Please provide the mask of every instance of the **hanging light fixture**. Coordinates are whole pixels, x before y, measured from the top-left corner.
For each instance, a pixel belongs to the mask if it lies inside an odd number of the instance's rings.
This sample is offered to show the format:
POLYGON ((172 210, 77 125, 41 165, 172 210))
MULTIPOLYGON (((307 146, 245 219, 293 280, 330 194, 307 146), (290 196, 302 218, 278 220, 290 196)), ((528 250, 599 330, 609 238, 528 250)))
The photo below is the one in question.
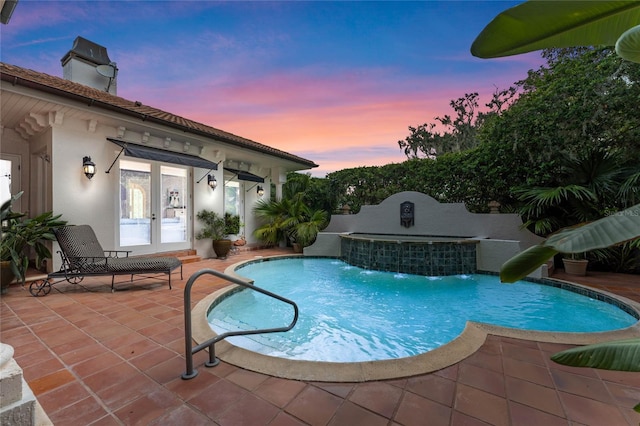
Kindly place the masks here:
POLYGON ((261 197, 264 195, 264 190, 262 186, 258 185, 257 188, 257 194, 260 198, 261 197))
POLYGON ((88 179, 92 179, 92 178, 95 174, 95 164, 91 161, 91 157, 87 156, 83 157, 83 171, 85 175, 88 179))
POLYGON ((209 187, 213 189, 214 191, 217 186, 217 181, 215 177, 209 174, 207 178, 208 183, 209 187))

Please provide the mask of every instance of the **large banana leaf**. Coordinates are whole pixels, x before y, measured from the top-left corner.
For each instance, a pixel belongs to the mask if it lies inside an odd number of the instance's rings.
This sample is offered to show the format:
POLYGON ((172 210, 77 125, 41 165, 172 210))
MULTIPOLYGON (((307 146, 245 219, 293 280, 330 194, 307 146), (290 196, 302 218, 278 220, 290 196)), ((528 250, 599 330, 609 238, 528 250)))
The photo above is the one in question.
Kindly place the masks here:
POLYGON ((623 371, 640 372, 640 338, 634 338, 630 339, 622 340, 601 343, 583 346, 570 349, 554 354, 551 359, 560 364, 577 367, 587 367, 611 370, 623 371))
POLYGON ((551 236, 540 245, 533 246, 510 259, 503 264, 500 273, 501 282, 514 282, 526 276, 544 263, 551 257, 558 253, 579 253, 615 245, 640 237, 640 203, 630 208, 582 226, 563 230, 551 236))
POLYGON ((613 46, 620 40, 620 45, 617 49, 618 54, 624 58, 636 62, 640 61, 640 37, 637 32, 628 33, 621 39, 624 33, 640 24, 640 1, 529 1, 502 12, 491 21, 478 36, 471 46, 471 54, 481 58, 493 58, 514 55, 548 48, 598 45, 613 46))

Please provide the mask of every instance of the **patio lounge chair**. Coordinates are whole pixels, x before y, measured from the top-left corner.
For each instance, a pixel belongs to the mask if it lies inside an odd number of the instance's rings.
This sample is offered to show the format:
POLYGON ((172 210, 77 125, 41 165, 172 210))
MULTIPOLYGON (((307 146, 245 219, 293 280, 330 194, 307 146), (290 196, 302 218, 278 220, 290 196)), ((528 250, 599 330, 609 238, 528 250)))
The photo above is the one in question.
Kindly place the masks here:
POLYGON ((131 275, 131 282, 134 275, 147 274, 167 274, 169 286, 171 290, 171 272, 179 267, 182 280, 182 263, 177 257, 129 257, 130 251, 102 250, 103 249, 90 225, 72 225, 61 227, 54 231, 61 250, 62 265, 60 270, 49 274, 46 280, 35 281, 29 286, 30 293, 34 296, 46 296, 51 290, 51 286, 65 280, 73 284, 78 284, 85 276, 111 276, 111 290, 114 291, 115 275, 131 275), (63 278, 53 284, 50 279, 63 278))

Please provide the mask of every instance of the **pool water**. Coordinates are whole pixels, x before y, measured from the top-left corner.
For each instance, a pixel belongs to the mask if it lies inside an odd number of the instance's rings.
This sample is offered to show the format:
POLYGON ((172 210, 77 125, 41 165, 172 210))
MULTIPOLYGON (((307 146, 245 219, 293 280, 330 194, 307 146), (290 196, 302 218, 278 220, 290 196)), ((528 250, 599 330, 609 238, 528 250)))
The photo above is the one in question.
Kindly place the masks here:
MULTIPOLYGON (((613 305, 558 288, 525 281, 503 285, 496 276, 480 274, 432 277, 364 270, 335 259, 321 258, 291 258, 248 264, 235 272, 254 280, 256 285, 292 300, 298 304, 300 311, 298 323, 290 332, 228 338, 231 344, 267 355, 298 360, 340 362, 357 362, 401 358, 420 354, 446 344, 461 334, 468 320, 521 329, 562 332, 598 332, 625 328, 636 323, 637 319, 613 305)), ((218 303, 208 314, 209 324, 215 332, 286 326, 294 318, 291 306, 250 290, 242 290, 218 303)))

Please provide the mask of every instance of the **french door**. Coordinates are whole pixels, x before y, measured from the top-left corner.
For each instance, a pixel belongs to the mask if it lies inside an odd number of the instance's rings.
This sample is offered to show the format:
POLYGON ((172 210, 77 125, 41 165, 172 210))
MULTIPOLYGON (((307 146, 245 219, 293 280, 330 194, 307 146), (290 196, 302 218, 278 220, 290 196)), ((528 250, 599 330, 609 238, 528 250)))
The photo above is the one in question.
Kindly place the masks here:
POLYGON ((121 159, 119 163, 120 176, 119 195, 119 247, 124 250, 131 250, 138 254, 144 254, 186 249, 190 247, 189 168, 175 165, 171 165, 142 160, 121 159))
MULTIPOLYGON (((21 157, 17 155, 5 154, 0 154, 0 203, 3 203, 11 198, 11 196, 16 194, 21 191, 21 177, 20 173, 21 163, 21 157)), ((16 212, 22 212, 22 199, 18 198, 12 205, 12 210, 16 212)))

